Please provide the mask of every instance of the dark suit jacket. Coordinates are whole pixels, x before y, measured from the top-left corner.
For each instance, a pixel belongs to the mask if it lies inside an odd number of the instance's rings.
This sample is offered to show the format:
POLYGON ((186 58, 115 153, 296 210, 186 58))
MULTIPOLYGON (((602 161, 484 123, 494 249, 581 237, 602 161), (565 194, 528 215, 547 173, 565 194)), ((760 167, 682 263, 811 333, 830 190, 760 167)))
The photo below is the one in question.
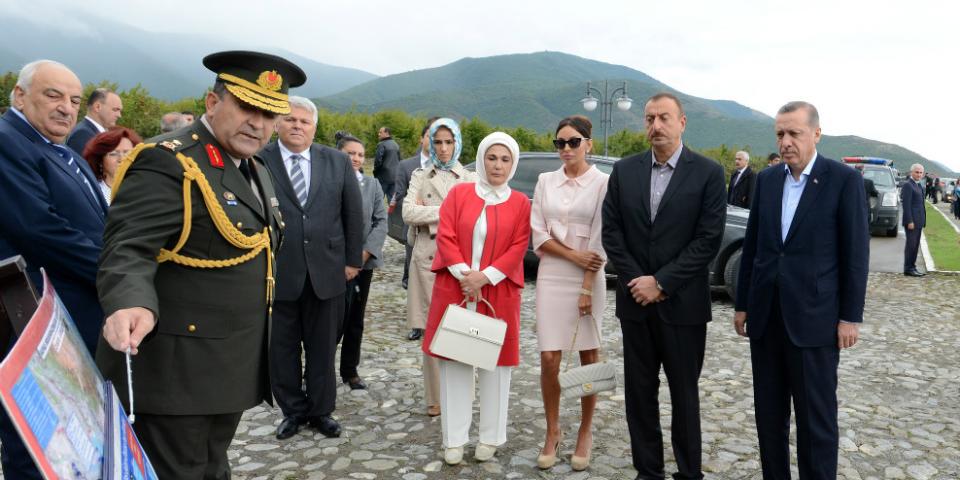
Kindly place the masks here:
POLYGON ((401 208, 402 204, 407 192, 412 174, 416 169, 421 167, 421 158, 419 152, 417 155, 408 158, 401 161, 397 170, 396 179, 396 191, 394 200, 398 208, 401 208))
POLYGON ((837 344, 837 321, 861 322, 868 274, 869 238, 864 186, 859 172, 823 156, 818 156, 805 186, 785 241, 781 239, 781 214, 785 174, 784 168, 765 170, 759 174, 756 195, 751 210, 743 246, 735 310, 747 312, 747 330, 751 339, 761 339, 772 312, 773 301, 779 302, 786 330, 794 344, 801 347, 816 347, 837 344))
POLYGON ((389 137, 378 143, 375 154, 373 175, 379 180, 382 185, 394 183, 397 175, 398 167, 400 160, 400 148, 396 141, 389 137))
POLYGON ((78 123, 67 139, 66 144, 72 149, 82 155, 82 154, 87 143, 100 132, 92 122, 89 119, 85 118, 78 123))
POLYGON ((78 155, 74 155, 75 164, 93 188, 94 193, 48 142, 31 126, 11 110, 0 117, 0 204, 4 205, 4 212, 0 217, 0 259, 21 254, 27 263, 28 272, 35 287, 41 290, 43 285, 39 269, 44 268, 91 352, 95 350, 103 320, 103 314, 98 301, 95 282, 107 207, 88 164, 78 155))
POLYGON ((724 229, 726 212, 723 169, 718 163, 700 155, 683 146, 675 171, 661 201, 655 222, 650 221, 650 178, 652 155, 650 151, 625 158, 615 163, 602 209, 603 248, 618 273, 616 316, 622 320, 644 320, 654 308, 665 323, 683 325, 703 324, 711 320, 711 303, 709 281, 709 264, 719 250, 724 229), (627 284, 632 278, 653 274, 669 299, 643 307, 631 297, 627 284))
POLYGON ((902 220, 902 224, 905 228, 909 223, 914 223, 916 228, 925 228, 925 205, 924 200, 925 196, 923 191, 919 184, 909 179, 901 186, 902 220))
MULTIPOLYGON (((267 357, 268 320, 267 287, 267 253, 263 251, 246 261, 221 268, 200 268, 169 261, 159 264, 156 257, 161 248, 172 249, 184 230, 183 168, 177 154, 193 159, 209 185, 215 202, 239 232, 248 236, 267 230, 274 250, 281 242, 280 216, 270 175, 258 158, 250 165, 263 197, 263 207, 247 180, 200 120, 192 125, 147 141, 158 146, 141 149, 125 174, 109 211, 97 283, 102 305, 108 314, 127 307, 146 307, 157 314, 158 323, 132 363, 136 411, 160 415, 207 415, 239 412, 271 399, 267 357), (208 155, 209 149, 218 149, 221 163, 208 155)), ((196 181, 192 185, 190 232, 179 253, 189 258, 213 260, 234 259, 252 251, 234 246, 221 234, 212 219, 217 210, 208 208, 196 181)), ((112 381, 124 403, 127 397, 125 356, 101 340, 96 361, 104 376, 112 381)))
POLYGON ((754 192, 756 180, 756 175, 749 166, 747 166, 738 182, 733 186, 733 182, 736 177, 737 171, 735 170, 731 175, 728 190, 728 203, 742 208, 750 208, 754 192))
POLYGON ((260 152, 276 183, 281 210, 285 224, 285 244, 278 254, 277 300, 294 301, 300 298, 308 274, 317 299, 328 299, 346 292, 344 270, 346 265, 360 268, 362 264, 363 230, 363 209, 360 188, 347 156, 335 149, 316 144, 310 147, 311 167, 308 198, 305 208, 300 205, 282 159, 278 143, 274 140, 260 152))

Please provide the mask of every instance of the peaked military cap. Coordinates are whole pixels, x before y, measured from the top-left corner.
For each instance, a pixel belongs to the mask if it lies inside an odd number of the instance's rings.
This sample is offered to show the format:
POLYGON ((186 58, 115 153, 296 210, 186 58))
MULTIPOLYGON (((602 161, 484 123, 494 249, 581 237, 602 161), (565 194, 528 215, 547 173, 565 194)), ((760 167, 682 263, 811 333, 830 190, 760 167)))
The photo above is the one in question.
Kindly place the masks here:
POLYGON ((225 83, 227 90, 237 98, 245 103, 264 110, 283 115, 289 114, 291 110, 288 101, 288 88, 300 86, 306 82, 306 76, 302 69, 282 57, 253 51, 225 51, 207 55, 203 60, 203 65, 217 74, 217 78, 225 83))

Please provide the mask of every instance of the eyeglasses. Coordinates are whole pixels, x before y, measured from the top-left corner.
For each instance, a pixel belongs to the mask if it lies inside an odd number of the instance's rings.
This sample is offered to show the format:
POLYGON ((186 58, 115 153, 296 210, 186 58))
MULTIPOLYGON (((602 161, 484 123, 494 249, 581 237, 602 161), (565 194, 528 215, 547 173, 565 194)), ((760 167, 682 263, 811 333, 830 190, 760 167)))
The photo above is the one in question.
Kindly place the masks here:
POLYGON ((121 158, 125 157, 129 152, 129 150, 124 151, 117 150, 113 151, 112 151, 105 154, 106 157, 121 158))
POLYGON ((556 139, 552 141, 557 150, 563 150, 567 144, 573 149, 578 148, 583 140, 589 140, 589 138, 576 137, 568 139, 556 139))

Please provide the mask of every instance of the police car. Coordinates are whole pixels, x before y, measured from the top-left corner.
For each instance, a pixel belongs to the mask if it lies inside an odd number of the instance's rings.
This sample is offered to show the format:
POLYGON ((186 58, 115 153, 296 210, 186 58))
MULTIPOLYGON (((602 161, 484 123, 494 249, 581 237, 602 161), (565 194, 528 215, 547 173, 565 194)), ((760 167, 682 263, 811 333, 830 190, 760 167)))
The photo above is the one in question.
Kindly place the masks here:
POLYGON ((861 170, 864 178, 872 181, 877 193, 867 199, 870 205, 870 229, 872 234, 884 234, 889 237, 896 237, 899 228, 900 206, 898 186, 892 160, 877 157, 861 156, 842 157, 844 163, 856 169, 861 170))

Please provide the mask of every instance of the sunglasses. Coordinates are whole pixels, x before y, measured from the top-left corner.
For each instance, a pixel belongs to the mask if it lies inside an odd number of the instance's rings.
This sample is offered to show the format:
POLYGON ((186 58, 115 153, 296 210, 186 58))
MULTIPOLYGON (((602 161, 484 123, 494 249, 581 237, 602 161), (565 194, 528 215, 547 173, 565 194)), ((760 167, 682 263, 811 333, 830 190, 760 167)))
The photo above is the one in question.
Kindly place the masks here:
POLYGON ((564 139, 556 139, 552 141, 557 150, 563 150, 567 144, 573 149, 578 148, 583 140, 589 140, 588 138, 574 137, 576 138, 564 139))

